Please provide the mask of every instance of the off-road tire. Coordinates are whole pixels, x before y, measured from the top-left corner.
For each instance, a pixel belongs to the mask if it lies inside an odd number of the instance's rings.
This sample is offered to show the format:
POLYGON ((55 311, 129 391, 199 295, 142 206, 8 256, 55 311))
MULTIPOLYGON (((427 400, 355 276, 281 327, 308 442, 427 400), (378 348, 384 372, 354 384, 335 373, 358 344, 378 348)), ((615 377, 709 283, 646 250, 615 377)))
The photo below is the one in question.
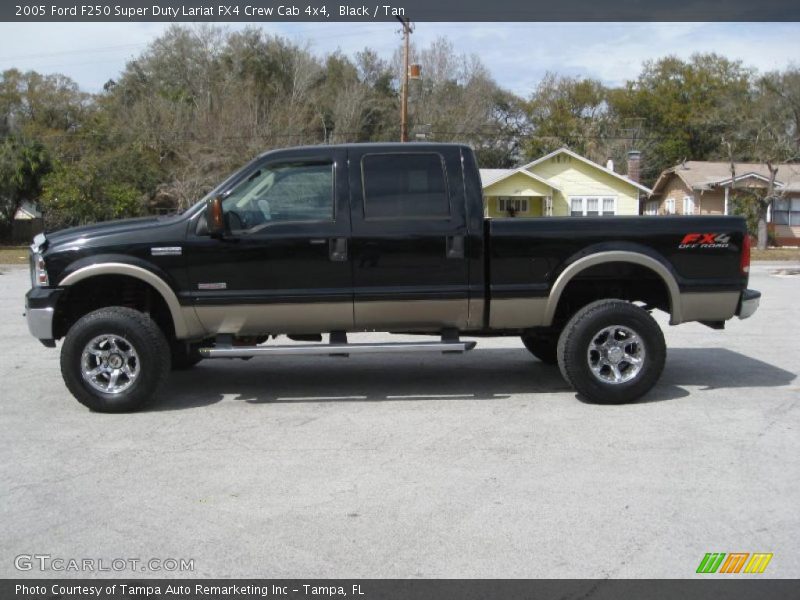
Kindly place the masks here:
POLYGON ((564 378, 582 397, 599 404, 620 404, 634 401, 648 392, 657 382, 663 370, 666 357, 666 344, 660 327, 647 311, 627 301, 608 299, 591 303, 579 310, 570 320, 560 335, 557 350, 558 365, 564 378), (594 344, 595 336, 604 329, 612 326, 620 326, 629 329, 638 335, 644 347, 644 357, 637 373, 631 380, 620 383, 605 383, 592 370, 588 356, 590 345, 594 344))
POLYGON ((556 365, 558 361, 557 356, 558 336, 545 336, 539 335, 525 334, 521 336, 522 343, 529 352, 543 363, 550 365, 556 365))
POLYGON ((72 325, 64 339, 60 360, 62 376, 68 389, 80 403, 97 412, 129 412, 138 409, 151 400, 166 379, 170 371, 170 346, 160 328, 148 315, 130 308, 114 306, 102 308, 86 314, 72 325), (114 394, 102 392, 92 387, 82 376, 82 356, 85 348, 95 337, 105 335, 116 335, 134 348, 138 358, 138 374, 127 389, 114 394))

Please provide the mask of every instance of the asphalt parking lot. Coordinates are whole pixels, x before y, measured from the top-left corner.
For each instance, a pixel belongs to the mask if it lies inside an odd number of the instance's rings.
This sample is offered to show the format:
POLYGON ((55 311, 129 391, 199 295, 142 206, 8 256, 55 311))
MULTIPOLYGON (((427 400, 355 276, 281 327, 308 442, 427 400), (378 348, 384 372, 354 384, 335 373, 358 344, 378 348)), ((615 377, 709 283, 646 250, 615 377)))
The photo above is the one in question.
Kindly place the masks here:
POLYGON ((750 286, 763 292, 761 308, 749 321, 732 321, 724 332, 693 324, 665 329, 669 352, 663 380, 647 398, 628 406, 597 406, 582 402, 564 383, 557 370, 533 359, 516 339, 480 340, 476 350, 464 356, 393 355, 388 357, 254 359, 250 361, 206 361, 191 371, 174 374, 158 402, 146 412, 126 415, 92 414, 70 397, 60 378, 57 353, 29 337, 22 314, 28 275, 24 267, 0 267, 0 516, 0 577, 77 576, 81 573, 18 571, 13 563, 20 554, 43 554, 67 559, 194 558, 194 572, 122 572, 117 575, 225 577, 691 577, 706 552, 774 552, 765 576, 800 578, 800 309, 800 270, 785 264, 755 264, 750 286))

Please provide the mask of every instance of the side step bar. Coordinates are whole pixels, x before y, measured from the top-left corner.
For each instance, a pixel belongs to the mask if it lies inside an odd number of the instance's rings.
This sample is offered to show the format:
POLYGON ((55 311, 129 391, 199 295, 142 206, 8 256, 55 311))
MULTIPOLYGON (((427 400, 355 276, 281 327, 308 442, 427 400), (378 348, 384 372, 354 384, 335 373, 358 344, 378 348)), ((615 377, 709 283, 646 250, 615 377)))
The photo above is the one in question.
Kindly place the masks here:
POLYGON ((476 345, 476 341, 442 341, 438 342, 365 343, 305 344, 274 346, 242 346, 222 345, 211 347, 200 348, 199 353, 205 358, 248 358, 260 356, 291 355, 315 355, 348 356, 352 354, 364 354, 410 352, 427 352, 462 353, 473 349, 476 345))

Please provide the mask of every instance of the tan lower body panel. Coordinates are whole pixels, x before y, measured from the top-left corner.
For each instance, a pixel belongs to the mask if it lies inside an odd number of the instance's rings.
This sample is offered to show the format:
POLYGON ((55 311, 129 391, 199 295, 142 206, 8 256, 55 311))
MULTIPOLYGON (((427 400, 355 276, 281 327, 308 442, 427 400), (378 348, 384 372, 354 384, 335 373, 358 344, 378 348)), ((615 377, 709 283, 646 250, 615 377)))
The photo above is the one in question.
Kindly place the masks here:
POLYGON ((506 299, 492 300, 490 306, 490 329, 513 329, 543 326, 548 298, 512 298, 506 299))
POLYGON ((467 330, 478 330, 484 328, 484 311, 486 304, 483 298, 469 299, 468 317, 467 330))
POLYGON ((696 321, 718 321, 730 319, 734 316, 740 297, 740 292, 704 292, 700 293, 680 293, 681 311, 681 322, 696 321))
MULTIPOLYGON (((320 333, 338 330, 348 331, 371 330, 381 331, 404 330, 423 330, 438 331, 447 326, 462 330, 476 327, 482 317, 482 302, 473 302, 471 316, 467 300, 411 300, 407 301, 385 301, 357 302, 354 309, 350 303, 273 304, 214 306, 184 308, 187 317, 196 315, 208 335, 223 334, 246 335, 296 333, 320 333)), ((548 298, 516 298, 492 300, 489 327, 495 329, 519 329, 543 326, 548 298)), ((738 292, 681 293, 681 322, 727 320, 734 316, 740 296, 738 292)))
POLYGON ((200 306, 193 309, 209 335, 224 334, 232 334, 237 335, 322 333, 337 330, 353 330, 353 304, 347 301, 339 303, 267 304, 212 306, 200 306))
POLYGON ((439 331, 443 328, 449 328, 466 329, 468 321, 468 299, 458 299, 456 300, 416 300, 394 301, 364 301, 355 303, 355 325, 358 330, 390 331, 395 330, 424 330, 439 331))
MULTIPOLYGON (((509 329, 535 327, 546 325, 546 309, 548 302, 548 298, 518 298, 512 299, 492 300, 490 312, 490 329, 509 329)), ((672 324, 691 321, 717 321, 730 319, 734 316, 738 303, 740 294, 736 292, 705 292, 703 293, 686 293, 680 294, 680 321, 673 321, 672 324)))

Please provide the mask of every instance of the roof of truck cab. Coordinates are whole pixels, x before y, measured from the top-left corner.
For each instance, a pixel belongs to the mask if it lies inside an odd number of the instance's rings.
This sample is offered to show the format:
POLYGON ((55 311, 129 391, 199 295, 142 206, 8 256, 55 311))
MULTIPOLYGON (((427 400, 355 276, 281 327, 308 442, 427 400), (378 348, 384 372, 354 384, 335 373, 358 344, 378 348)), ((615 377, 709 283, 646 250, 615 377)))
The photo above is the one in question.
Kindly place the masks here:
POLYGON ((395 150, 414 148, 426 149, 447 148, 463 148, 470 149, 467 144, 451 143, 421 142, 367 142, 365 143, 351 143, 310 145, 276 148, 264 152, 259 156, 264 156, 273 152, 288 150, 302 150, 337 149, 359 149, 384 150, 388 149, 395 150))

